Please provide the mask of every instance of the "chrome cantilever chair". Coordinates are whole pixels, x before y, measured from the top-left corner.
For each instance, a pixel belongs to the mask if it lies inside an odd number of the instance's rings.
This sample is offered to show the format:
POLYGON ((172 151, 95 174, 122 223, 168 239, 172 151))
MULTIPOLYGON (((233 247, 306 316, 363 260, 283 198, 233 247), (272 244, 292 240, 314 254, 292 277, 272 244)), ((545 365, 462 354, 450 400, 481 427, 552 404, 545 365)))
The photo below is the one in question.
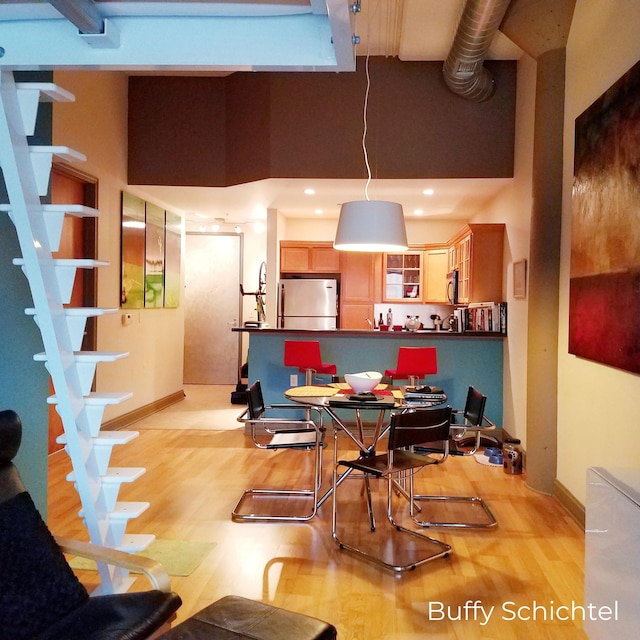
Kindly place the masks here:
MULTIPOLYGON (((422 443, 448 439, 451 419, 451 407, 424 409, 392 415, 388 432, 388 447, 386 453, 368 456, 361 456, 353 460, 340 460, 334 465, 333 478, 333 499, 332 536, 341 549, 346 549, 388 569, 399 572, 413 569, 422 564, 448 555, 451 551, 450 545, 403 526, 396 521, 393 514, 393 495, 404 494, 408 501, 410 516, 414 515, 415 504, 414 495, 414 475, 425 467, 437 464, 441 461, 430 456, 416 454, 412 449, 422 443), (368 541, 363 537, 355 544, 346 541, 338 535, 338 488, 343 482, 345 475, 358 470, 366 479, 370 477, 386 479, 387 483, 387 518, 392 528, 390 534, 395 538, 397 533, 407 534, 410 538, 403 536, 401 540, 393 540, 391 544, 377 540, 368 541), (346 471, 340 476, 339 467, 345 467, 346 471), (364 546, 370 546, 372 551, 365 550, 364 546)), ((371 532, 376 530, 373 512, 369 509, 371 532)), ((337 429, 334 438, 334 446, 338 446, 337 429)), ((354 534, 354 529, 350 526, 350 532, 354 534)), ((380 536, 386 535, 381 531, 380 536)))
MULTIPOLYGON (((317 511, 318 495, 322 477, 322 454, 324 442, 323 413, 318 407, 304 407, 305 418, 284 418, 273 414, 281 414, 289 410, 301 410, 301 405, 281 404, 265 405, 259 379, 251 385, 247 392, 248 408, 237 420, 249 425, 254 445, 259 448, 273 450, 293 449, 313 452, 313 473, 307 488, 276 489, 270 488, 253 488, 245 490, 232 512, 232 519, 239 522, 248 521, 285 521, 296 522, 307 521, 314 517, 317 511), (306 508, 293 513, 285 501, 298 506, 302 502, 306 508), (269 511, 259 511, 253 508, 259 502, 265 502, 269 511), (249 512, 244 508, 249 502, 249 512)), ((289 463, 282 461, 283 466, 289 463)))
POLYGON ((21 442, 22 426, 19 416, 12 410, 0 410, 0 637, 15 640, 124 640, 143 640, 168 629, 181 603, 180 597, 171 591, 169 577, 160 564, 149 559, 87 543, 53 536, 42 519, 23 483, 13 461, 21 442), (149 591, 104 595, 90 597, 84 586, 79 582, 66 560, 64 553, 90 558, 100 562, 140 571, 148 578, 153 588, 149 591))
MULTIPOLYGON (((479 449, 483 432, 495 429, 495 424, 484 415, 487 397, 472 386, 469 386, 464 410, 452 410, 452 421, 449 440, 444 447, 442 443, 430 443, 426 446, 419 449, 423 452, 429 454, 440 453, 442 463, 448 455, 459 456, 467 456, 475 454, 479 449), (475 434, 475 438, 471 448, 467 451, 460 449, 456 446, 469 433, 475 434)), ((425 527, 484 528, 489 528, 497 525, 497 520, 484 500, 478 496, 422 495, 413 496, 419 505, 422 502, 461 503, 471 506, 475 511, 482 510, 480 519, 461 521, 448 521, 437 519, 422 520, 414 516, 415 523, 425 527)))

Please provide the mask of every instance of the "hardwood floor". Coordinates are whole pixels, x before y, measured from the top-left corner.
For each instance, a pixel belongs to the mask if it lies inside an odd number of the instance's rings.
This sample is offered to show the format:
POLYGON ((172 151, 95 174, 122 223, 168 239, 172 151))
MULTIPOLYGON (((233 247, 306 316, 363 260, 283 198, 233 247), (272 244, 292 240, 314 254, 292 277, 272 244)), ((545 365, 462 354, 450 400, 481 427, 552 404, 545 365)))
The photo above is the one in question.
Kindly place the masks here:
MULTIPOLYGON (((331 504, 328 500, 308 524, 232 523, 231 511, 245 487, 284 484, 294 475, 302 477, 312 463, 311 453, 292 451, 274 453, 255 449, 234 418, 244 407, 228 403, 230 387, 186 387, 187 399, 129 428, 141 431, 138 439, 114 451, 113 466, 145 466, 148 472, 137 482, 122 488, 119 499, 150 501, 150 509, 127 527, 130 533, 154 533, 158 538, 215 542, 215 548, 190 576, 172 578, 173 588, 185 601, 178 613, 178 622, 225 594, 238 594, 315 616, 336 624, 340 640, 417 640, 425 637, 471 639, 506 638, 563 640, 584 638, 580 608, 572 615, 572 607, 583 604, 584 533, 552 498, 525 489, 523 476, 508 476, 499 468, 483 466, 471 458, 451 458, 444 464, 424 469, 419 489, 424 493, 483 496, 499 522, 497 529, 457 531, 429 528, 428 534, 453 546, 452 556, 434 561, 398 576, 339 549, 331 537, 331 504), (494 606, 488 622, 484 616, 494 606)), ((72 485, 64 480, 70 465, 65 453, 50 456, 49 526, 57 534, 88 538, 77 513, 80 505, 72 485)), ((376 534, 368 531, 359 480, 345 482, 340 501, 340 522, 346 536, 379 537, 386 523, 380 512, 376 534)), ((324 486, 330 486, 332 437, 324 457, 324 486)), ((372 482, 376 505, 386 499, 385 486, 379 481, 372 482)), ((90 587, 95 584, 95 572, 77 572, 81 580, 90 587)), ((135 588, 147 588, 140 577, 135 588)))

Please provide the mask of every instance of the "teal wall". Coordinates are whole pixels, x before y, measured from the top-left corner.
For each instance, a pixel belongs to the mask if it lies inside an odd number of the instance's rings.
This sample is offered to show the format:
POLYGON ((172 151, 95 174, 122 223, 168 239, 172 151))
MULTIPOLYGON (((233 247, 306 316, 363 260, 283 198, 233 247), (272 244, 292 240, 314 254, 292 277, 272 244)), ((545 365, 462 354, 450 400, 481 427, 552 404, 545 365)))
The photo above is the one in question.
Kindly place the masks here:
MULTIPOLYGON (((25 315, 24 309, 33 305, 27 280, 19 267, 12 265, 12 259, 21 255, 16 231, 7 214, 1 213, 0 218, 0 342, 0 356, 2 363, 0 370, 0 410, 13 409, 20 415, 23 426, 22 446, 15 461, 25 484, 42 515, 46 518, 47 500, 48 407, 46 400, 49 393, 49 377, 43 364, 34 362, 33 355, 44 350, 39 330, 33 319, 25 315)), ((52 113, 51 104, 44 103, 39 106, 35 135, 29 139, 30 144, 52 144, 52 113)), ((16 81, 52 81, 52 72, 15 72, 16 81)), ((0 202, 8 202, 4 180, 0 171, 0 202)))
MULTIPOLYGON (((430 336, 426 334, 404 334, 399 335, 369 332, 359 334, 338 332, 313 335, 290 332, 257 332, 251 332, 249 347, 249 382, 260 379, 266 403, 284 402, 283 392, 290 387, 289 376, 298 370, 284 367, 283 362, 284 339, 316 339, 320 341, 323 362, 337 364, 338 375, 372 370, 384 373, 385 369, 394 367, 397 361, 398 347, 403 346, 433 346, 437 348, 438 374, 427 377, 426 382, 442 387, 448 395, 449 403, 456 409, 464 408, 468 386, 474 386, 487 396, 486 415, 498 425, 502 427, 503 389, 503 337, 449 336, 430 336)), ((304 384, 303 374, 299 374, 299 383, 304 384)), ((324 381, 330 381, 325 375, 324 381)))

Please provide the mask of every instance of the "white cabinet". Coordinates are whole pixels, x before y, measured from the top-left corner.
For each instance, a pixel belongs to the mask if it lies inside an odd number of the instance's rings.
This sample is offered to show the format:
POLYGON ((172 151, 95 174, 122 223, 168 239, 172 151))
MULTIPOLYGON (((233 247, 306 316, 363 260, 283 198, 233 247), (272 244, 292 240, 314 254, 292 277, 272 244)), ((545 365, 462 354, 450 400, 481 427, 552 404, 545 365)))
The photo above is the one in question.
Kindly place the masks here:
POLYGON ((640 627, 640 608, 637 603, 640 590, 640 469, 628 469, 610 470, 596 467, 587 471, 586 537, 585 544, 585 590, 584 605, 591 608, 586 611, 584 628, 590 640, 630 639, 636 638, 640 627))

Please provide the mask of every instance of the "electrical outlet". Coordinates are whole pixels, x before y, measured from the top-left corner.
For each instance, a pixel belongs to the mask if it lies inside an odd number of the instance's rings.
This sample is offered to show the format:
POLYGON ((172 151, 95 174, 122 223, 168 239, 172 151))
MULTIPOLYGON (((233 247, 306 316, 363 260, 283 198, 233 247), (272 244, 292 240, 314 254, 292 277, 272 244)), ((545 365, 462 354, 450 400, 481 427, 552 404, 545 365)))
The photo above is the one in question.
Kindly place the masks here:
POLYGON ((296 374, 291 374, 290 377, 290 386, 293 387, 298 386, 298 375, 296 374))

